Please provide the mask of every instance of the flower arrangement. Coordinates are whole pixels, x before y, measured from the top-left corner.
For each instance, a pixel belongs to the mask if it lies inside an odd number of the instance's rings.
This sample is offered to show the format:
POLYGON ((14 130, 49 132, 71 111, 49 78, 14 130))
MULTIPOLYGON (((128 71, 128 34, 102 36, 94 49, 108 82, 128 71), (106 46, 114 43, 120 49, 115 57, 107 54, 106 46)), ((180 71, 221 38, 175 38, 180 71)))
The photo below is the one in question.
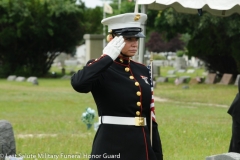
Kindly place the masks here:
POLYGON ((89 107, 88 107, 84 113, 82 115, 81 120, 87 125, 87 129, 90 129, 94 121, 95 115, 95 110, 94 110, 89 107))

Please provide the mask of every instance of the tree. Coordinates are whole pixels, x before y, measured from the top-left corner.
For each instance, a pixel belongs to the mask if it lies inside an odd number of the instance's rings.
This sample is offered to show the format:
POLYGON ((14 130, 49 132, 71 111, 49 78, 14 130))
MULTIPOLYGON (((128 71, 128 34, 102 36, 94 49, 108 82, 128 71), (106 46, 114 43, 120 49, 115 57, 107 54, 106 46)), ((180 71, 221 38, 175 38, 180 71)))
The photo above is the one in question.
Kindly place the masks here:
POLYGON ((240 30, 238 26, 240 25, 240 16, 235 14, 231 16, 227 17, 217 17, 213 16, 208 13, 204 13, 202 16, 179 13, 176 12, 171 8, 163 11, 159 11, 159 16, 156 17, 155 22, 155 26, 158 32, 165 34, 167 38, 173 37, 179 33, 187 33, 192 36, 187 46, 189 56, 193 56, 197 57, 205 62, 208 70, 212 72, 216 72, 220 74, 231 73, 235 75, 239 73, 240 69, 240 58, 239 53, 240 49, 238 46, 240 45, 239 40, 240 34, 240 30))
POLYGON ((184 46, 184 44, 180 39, 180 35, 178 35, 175 37, 169 40, 168 41, 164 40, 163 36, 157 32, 153 32, 150 36, 150 38, 148 42, 146 43, 146 47, 147 47, 149 51, 156 52, 176 52, 178 50, 182 50, 184 46))
MULTIPOLYGON (((134 12, 135 2, 129 1, 122 1, 119 7, 119 1, 117 0, 112 0, 112 4, 111 2, 110 4, 113 9, 113 13, 114 11, 113 15, 123 14, 126 13, 130 13, 134 12)), ((111 14, 110 16, 112 16, 111 14)))
POLYGON ((82 40, 83 35, 87 30, 83 21, 80 20, 84 17, 84 5, 80 6, 76 6, 71 0, 33 0, 29 1, 9 0, 2 0, 0 3, 0 77, 5 77, 11 74, 26 76, 34 75, 37 76, 42 76, 46 75, 52 64, 55 57, 59 55, 60 52, 73 53, 76 47, 82 40))
POLYGON ((103 30, 103 25, 101 25, 101 20, 103 19, 103 15, 102 11, 103 13, 102 7, 97 7, 93 9, 91 8, 84 9, 84 14, 81 18, 81 22, 84 23, 85 30, 85 34, 102 34, 103 30))

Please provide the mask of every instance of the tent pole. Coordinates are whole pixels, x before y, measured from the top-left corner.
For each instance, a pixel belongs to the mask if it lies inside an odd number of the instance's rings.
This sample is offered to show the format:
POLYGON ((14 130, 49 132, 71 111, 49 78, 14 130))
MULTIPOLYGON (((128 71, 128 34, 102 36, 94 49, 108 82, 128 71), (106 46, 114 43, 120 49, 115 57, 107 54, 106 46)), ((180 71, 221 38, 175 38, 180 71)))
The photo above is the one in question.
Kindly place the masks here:
MULTIPOLYGON (((145 50, 145 38, 140 38, 139 43, 139 54, 138 59, 139 63, 143 63, 143 61, 145 50)), ((147 5, 141 5, 141 13, 145 13, 146 15, 147 11, 147 5)), ((143 23, 145 24, 141 24, 141 26, 143 30, 144 35, 146 35, 146 22, 143 23)))

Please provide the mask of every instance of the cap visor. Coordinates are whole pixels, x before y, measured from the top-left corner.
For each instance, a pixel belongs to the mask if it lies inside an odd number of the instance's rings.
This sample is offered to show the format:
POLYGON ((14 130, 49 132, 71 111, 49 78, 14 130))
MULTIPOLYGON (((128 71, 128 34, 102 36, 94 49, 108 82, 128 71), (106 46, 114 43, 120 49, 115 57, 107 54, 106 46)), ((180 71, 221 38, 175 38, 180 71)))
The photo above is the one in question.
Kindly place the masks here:
POLYGON ((146 36, 141 32, 135 33, 137 32, 128 32, 127 33, 123 33, 119 34, 122 35, 124 37, 132 37, 145 38, 146 36))

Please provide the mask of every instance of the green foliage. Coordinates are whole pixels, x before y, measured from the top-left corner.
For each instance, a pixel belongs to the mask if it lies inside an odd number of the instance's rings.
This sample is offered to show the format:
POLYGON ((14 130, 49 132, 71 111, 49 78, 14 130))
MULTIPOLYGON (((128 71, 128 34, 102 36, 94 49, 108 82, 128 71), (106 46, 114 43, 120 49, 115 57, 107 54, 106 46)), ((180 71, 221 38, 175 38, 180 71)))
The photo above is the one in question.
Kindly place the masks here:
POLYGON ((149 51, 154 52, 174 52, 180 49, 183 49, 184 45, 185 45, 180 39, 181 36, 179 35, 173 38, 168 40, 164 39, 164 37, 160 34, 156 32, 152 32, 150 36, 150 38, 148 42, 146 43, 146 47, 147 47, 149 51))
POLYGON ((84 17, 84 8, 77 7, 76 5, 69 0, 62 1, 56 0, 34 0, 28 1, 8 0, 0 1, 0 67, 0 77, 5 77, 11 74, 15 74, 23 76, 31 76, 29 75, 41 76, 45 75, 50 68, 53 61, 60 52, 72 53, 75 51, 76 45, 80 43, 85 32, 85 27, 83 22, 81 22, 81 17, 84 17))
POLYGON ((81 23, 85 23, 83 25, 85 30, 85 34, 102 34, 103 26, 101 25, 101 21, 103 17, 101 16, 103 15, 102 11, 102 7, 97 7, 93 9, 90 9, 92 8, 86 9, 85 8, 84 13, 82 17, 81 18, 81 23))
POLYGON ((166 60, 166 57, 158 54, 153 54, 153 60, 166 60))
POLYGON ((184 57, 182 56, 186 53, 182 50, 178 50, 176 53, 177 56, 180 57, 184 57))
POLYGON ((187 46, 190 39, 191 39, 191 35, 190 35, 187 33, 183 34, 181 34, 180 40, 184 42, 185 46, 187 46))
MULTIPOLYGON (((120 5, 119 2, 119 0, 112 0, 112 4, 111 2, 110 4, 113 9, 114 14, 113 12, 113 16, 114 15, 126 13, 130 13, 134 12, 135 4, 135 2, 134 1, 130 1, 126 0, 125 1, 121 1, 120 5)), ((112 16, 112 15, 108 15, 108 16, 112 16)))
POLYGON ((239 45, 240 47, 239 37, 234 37, 232 43, 231 42, 230 47, 232 51, 232 55, 236 63, 236 65, 238 69, 239 72, 240 70, 240 49, 239 45))
POLYGON ((240 72, 239 63, 240 59, 238 55, 240 51, 237 38, 240 36, 240 28, 236 26, 238 25, 240 20, 240 15, 234 14, 228 17, 217 17, 213 16, 208 13, 204 13, 202 16, 187 14, 179 13, 175 11, 171 8, 162 11, 161 10, 155 20, 155 26, 158 32, 162 32, 169 39, 175 35, 179 33, 191 35, 189 40, 187 44, 188 54, 191 58, 191 56, 197 57, 205 62, 207 67, 209 71, 213 72, 217 72, 221 74, 226 73, 231 73, 235 75, 240 72))

